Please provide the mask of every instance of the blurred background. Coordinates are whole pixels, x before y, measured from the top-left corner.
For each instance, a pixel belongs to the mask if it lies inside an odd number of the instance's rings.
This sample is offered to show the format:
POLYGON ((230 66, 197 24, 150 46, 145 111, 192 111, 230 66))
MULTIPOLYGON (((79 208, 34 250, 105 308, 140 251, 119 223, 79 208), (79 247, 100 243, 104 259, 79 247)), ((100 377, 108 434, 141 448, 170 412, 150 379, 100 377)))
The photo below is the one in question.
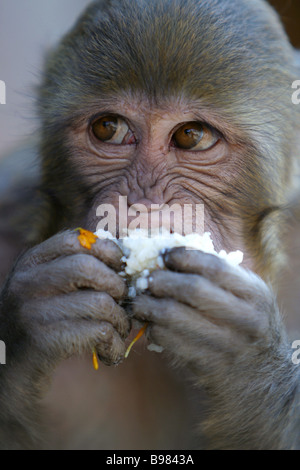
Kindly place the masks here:
MULTIPOLYGON (((91 0, 0 0, 0 79, 6 82, 7 105, 0 105, 0 158, 15 148, 30 135, 37 126, 35 119, 34 106, 35 85, 39 83, 44 55, 47 50, 58 41, 61 36, 70 28, 81 11, 89 4, 91 0)), ((270 0, 280 14, 293 44, 300 48, 300 0, 270 0)))
POLYGON ((82 10, 89 4, 91 0, 0 0, 0 79, 6 82, 6 105, 0 105, 0 158, 10 151, 17 147, 19 143, 30 136, 37 126, 34 113, 35 84, 39 83, 43 62, 43 58, 48 49, 57 42, 60 38, 73 24, 82 10))

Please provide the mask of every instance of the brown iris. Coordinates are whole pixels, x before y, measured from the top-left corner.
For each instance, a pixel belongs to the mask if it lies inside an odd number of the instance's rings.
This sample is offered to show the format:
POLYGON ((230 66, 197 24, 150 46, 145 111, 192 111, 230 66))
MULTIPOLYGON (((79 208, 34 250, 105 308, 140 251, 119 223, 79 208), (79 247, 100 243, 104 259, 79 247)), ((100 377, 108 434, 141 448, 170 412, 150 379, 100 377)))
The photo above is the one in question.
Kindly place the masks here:
POLYGON ((177 130, 173 137, 173 140, 177 147, 185 149, 190 149, 194 147, 199 143, 203 136, 203 128, 201 124, 195 123, 188 123, 183 126, 177 130))
POLYGON ((102 118, 101 118, 94 122, 93 126, 92 124, 92 129, 94 134, 96 138, 102 141, 108 141, 112 139, 116 133, 118 128, 118 118, 113 116, 106 116, 102 118))
POLYGON ((198 122, 188 122, 180 127, 173 136, 172 141, 176 147, 181 149, 199 151, 208 149, 214 145, 218 140, 218 137, 216 132, 208 126, 202 123, 198 122))

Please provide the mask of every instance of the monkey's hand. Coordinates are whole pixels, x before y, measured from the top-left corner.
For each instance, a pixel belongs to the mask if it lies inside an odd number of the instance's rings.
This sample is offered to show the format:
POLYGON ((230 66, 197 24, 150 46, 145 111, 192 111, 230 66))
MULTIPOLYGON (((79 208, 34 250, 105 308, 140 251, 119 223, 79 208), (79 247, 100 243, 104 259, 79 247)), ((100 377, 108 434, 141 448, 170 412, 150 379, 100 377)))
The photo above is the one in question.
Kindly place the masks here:
POLYGON ((136 319, 149 322, 148 334, 153 342, 162 345, 176 363, 190 366, 196 376, 196 382, 206 390, 210 413, 203 425, 203 430, 209 443, 207 447, 227 449, 231 448, 242 449, 283 448, 292 446, 295 435, 289 426, 294 407, 299 372, 291 360, 291 353, 274 295, 267 285, 256 275, 239 267, 235 268, 216 256, 183 248, 175 248, 164 255, 165 264, 168 269, 153 272, 149 280, 149 295, 141 295, 136 298, 133 309, 136 319))
MULTIPOLYGON (((124 280, 117 274, 121 269, 122 251, 111 241, 98 239, 89 251, 82 247, 78 240, 78 233, 69 231, 59 234, 28 251, 17 263, 1 294, 0 301, 0 339, 6 343, 6 366, 0 366, 0 396, 2 392, 0 412, 0 423, 6 413, 13 427, 17 428, 12 415, 18 420, 17 414, 24 404, 30 407, 36 396, 41 394, 45 380, 49 378, 58 362, 74 354, 85 352, 91 353, 94 347, 100 357, 106 364, 117 364, 123 359, 125 350, 125 339, 128 334, 130 327, 127 315, 117 302, 125 296, 127 289, 124 280), (9 399, 13 400, 11 414, 9 414, 9 399), (16 398, 18 390, 22 396, 16 398)), ((3 426, 8 433, 7 426, 3 426)))

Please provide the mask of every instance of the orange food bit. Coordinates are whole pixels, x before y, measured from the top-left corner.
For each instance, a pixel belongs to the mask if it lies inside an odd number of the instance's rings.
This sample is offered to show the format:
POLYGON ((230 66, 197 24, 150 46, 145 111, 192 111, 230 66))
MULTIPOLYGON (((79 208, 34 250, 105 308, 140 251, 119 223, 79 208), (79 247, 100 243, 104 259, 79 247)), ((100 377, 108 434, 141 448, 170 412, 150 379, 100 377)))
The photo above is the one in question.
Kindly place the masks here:
POLYGON ((93 349, 93 365, 95 370, 97 371, 99 370, 99 366, 97 354, 95 349, 93 349))
POLYGON ((125 354, 125 358, 127 358, 128 357, 131 350, 133 346, 144 334, 145 333, 148 326, 148 323, 146 323, 139 331, 135 338, 134 339, 129 346, 125 354))
POLYGON ((80 235, 78 237, 79 243, 80 241, 81 246, 89 250, 91 249, 92 245, 96 243, 97 239, 97 237, 93 232, 80 228, 76 229, 80 232, 80 235))

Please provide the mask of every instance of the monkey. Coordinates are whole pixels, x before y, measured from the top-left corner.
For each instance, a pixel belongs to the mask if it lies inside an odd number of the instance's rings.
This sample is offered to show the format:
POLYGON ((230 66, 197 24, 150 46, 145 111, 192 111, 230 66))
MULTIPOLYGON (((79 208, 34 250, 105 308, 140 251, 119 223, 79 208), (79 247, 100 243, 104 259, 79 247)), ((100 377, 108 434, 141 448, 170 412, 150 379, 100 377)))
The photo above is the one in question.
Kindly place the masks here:
POLYGON ((40 166, 36 182, 24 192, 24 213, 3 220, 15 227, 18 241, 13 267, 8 267, 0 298, 0 339, 5 343, 7 364, 0 367, 0 444, 3 449, 71 448, 126 449, 294 449, 298 447, 299 366, 293 364, 291 347, 275 293, 278 277, 285 260, 283 246, 289 202, 295 190, 294 171, 297 161, 298 108, 291 103, 291 85, 299 72, 294 51, 274 10, 263 0, 97 0, 91 3, 72 29, 47 56, 41 83, 37 91, 37 109, 40 125, 38 155, 40 166), (137 204, 205 204, 205 231, 211 232, 216 249, 244 251, 243 267, 234 268, 212 254, 178 248, 164 252, 165 269, 151 272, 148 290, 129 302, 127 297, 128 287, 122 275, 122 251, 110 240, 97 240, 89 250, 79 245, 77 227, 95 231, 97 224, 96 207, 108 203, 117 208, 118 196, 127 196, 128 207, 137 204), (133 319, 148 323, 147 338, 165 349, 159 356, 145 350, 145 341, 125 363, 124 354, 133 319), (87 369, 94 348, 101 361, 99 376, 87 369))

